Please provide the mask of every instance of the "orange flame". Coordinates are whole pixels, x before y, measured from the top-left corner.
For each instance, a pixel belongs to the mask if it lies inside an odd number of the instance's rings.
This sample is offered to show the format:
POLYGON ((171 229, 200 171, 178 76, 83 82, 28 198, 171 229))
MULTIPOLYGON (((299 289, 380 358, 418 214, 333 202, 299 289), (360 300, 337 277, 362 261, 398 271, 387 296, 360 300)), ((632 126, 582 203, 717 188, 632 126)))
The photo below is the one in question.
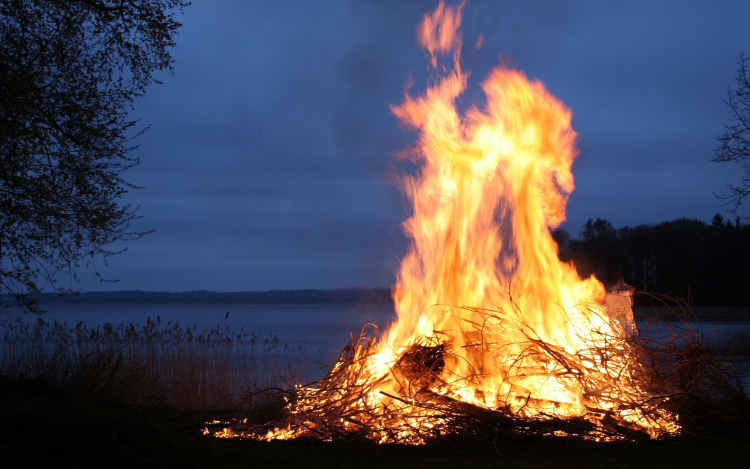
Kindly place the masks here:
MULTIPOLYGON (((585 414, 588 403, 584 391, 565 379, 541 357, 523 354, 529 341, 540 341, 582 358, 595 344, 606 346, 607 338, 620 337, 633 324, 628 290, 624 290, 627 299, 609 312, 603 304, 615 305, 616 301, 605 301, 605 288, 596 278, 580 279, 573 265, 560 262, 550 230, 564 222, 567 200, 574 187, 571 166, 578 152, 575 146, 577 135, 571 126, 572 112, 538 81, 528 79, 522 72, 498 65, 481 85, 487 98, 483 108, 472 107, 462 114, 456 109, 456 99, 466 90, 468 74, 461 71, 459 63, 462 40, 458 32, 463 4, 449 8, 441 1, 435 12, 426 15, 418 30, 418 41, 429 52, 432 68, 438 70, 438 55, 453 54, 453 66, 442 70, 431 87, 420 97, 408 96, 391 110, 403 124, 419 132, 418 144, 409 156, 421 165, 417 175, 403 178, 403 189, 413 204, 413 214, 402 226, 412 240, 411 249, 402 261, 393 295, 398 319, 387 332, 379 350, 375 375, 385 374, 408 346, 430 337, 447 347, 442 375, 450 387, 439 391, 478 405, 493 407, 523 402, 524 412, 534 415, 544 412, 577 416, 585 414), (487 314, 488 309, 510 316, 502 326, 487 314), (538 370, 525 376, 514 370, 538 370)), ((583 360, 585 367, 602 366, 592 350, 583 360)), ((627 359, 619 366, 628 371, 627 359)))
MULTIPOLYGON (((404 189, 414 205, 414 215, 404 223, 405 232, 414 239, 410 251, 403 260, 393 294, 399 321, 389 330, 384 346, 391 350, 437 331, 451 331, 454 362, 446 365, 456 376, 466 376, 481 368, 488 388, 494 388, 503 374, 499 364, 465 353, 467 326, 483 319, 474 311, 453 309, 450 315, 438 304, 522 311, 529 330, 502 339, 509 343, 526 341, 524 335, 530 333, 546 342, 574 349, 580 332, 569 311, 575 308, 578 315, 586 315, 580 305, 602 303, 606 290, 594 277, 581 281, 572 265, 561 263, 549 230, 564 221, 566 201, 574 186, 570 167, 578 152, 575 145, 577 135, 571 127, 572 113, 538 81, 529 81, 522 72, 502 67, 496 67, 482 85, 488 101, 483 110, 473 106, 461 117, 454 104, 466 87, 467 75, 455 66, 421 97, 406 96, 404 103, 393 107, 394 114, 405 124, 419 130, 419 142, 412 156, 422 164, 419 175, 404 180, 404 189)), ((418 38, 427 51, 453 52, 457 64, 461 42, 457 34, 461 7, 448 8, 442 2, 433 15, 426 15, 418 38), (435 17, 446 19, 439 28, 435 26, 435 17)))
POLYGON ((347 348, 328 376, 315 387, 300 388, 287 425, 253 437, 272 439, 321 434, 316 428, 340 427, 341 431, 361 431, 365 428, 382 441, 422 442, 419 430, 439 428, 443 414, 423 402, 461 403, 527 419, 583 418, 598 428, 614 428, 620 436, 630 431, 655 437, 680 431, 676 417, 659 406, 666 399, 643 388, 640 365, 626 336, 634 328, 629 287, 621 285, 610 295, 596 278, 580 279, 573 265, 560 262, 550 230, 564 221, 567 199, 574 187, 571 165, 578 153, 571 111, 538 81, 528 79, 522 72, 498 65, 482 84, 487 104, 459 113, 455 101, 466 90, 468 75, 460 69, 461 37, 458 32, 463 4, 449 8, 441 1, 437 9, 426 15, 417 30, 418 41, 426 49, 436 75, 434 84, 418 97, 406 95, 402 103, 391 108, 400 122, 418 132, 418 142, 409 156, 420 166, 416 175, 403 177, 403 189, 413 204, 413 215, 402 224, 413 242, 401 265, 393 295, 398 318, 378 343, 362 341, 347 348), (439 68, 439 60, 451 53, 452 65, 439 68), (325 407, 336 410, 326 415, 325 407))
POLYGON ((454 52, 454 66, 458 69, 459 65, 460 51, 462 40, 459 30, 461 22, 461 11, 466 1, 455 7, 446 7, 442 0, 434 12, 425 14, 424 19, 417 29, 417 35, 418 41, 430 54, 430 61, 433 68, 437 67, 437 55, 454 52))

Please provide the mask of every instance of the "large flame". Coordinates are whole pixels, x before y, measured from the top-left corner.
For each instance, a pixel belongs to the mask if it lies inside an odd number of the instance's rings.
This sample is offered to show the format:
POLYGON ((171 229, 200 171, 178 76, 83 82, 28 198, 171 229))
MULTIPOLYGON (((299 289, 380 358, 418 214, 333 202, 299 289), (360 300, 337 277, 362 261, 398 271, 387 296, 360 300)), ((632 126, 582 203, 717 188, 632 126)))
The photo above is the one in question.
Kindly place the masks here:
POLYGON ((608 295, 597 278, 580 279, 574 266, 560 261, 550 231, 564 221, 567 199, 574 187, 571 166, 578 152, 571 111, 538 81, 528 79, 522 72, 503 66, 496 67, 482 84, 487 104, 460 112, 455 103, 466 88, 468 76, 460 67, 461 5, 449 7, 442 2, 434 12, 427 14, 418 29, 418 41, 427 50, 434 73, 433 85, 417 97, 407 95, 402 103, 391 108, 402 124, 418 131, 418 141, 408 155, 419 166, 416 174, 402 178, 403 189, 413 204, 413 214, 403 225, 412 241, 410 250, 402 262, 393 293, 398 319, 374 346, 373 342, 354 344, 319 386, 301 389, 288 427, 269 431, 266 438, 283 438, 320 433, 319 429, 335 427, 343 431, 361 431, 366 428, 383 441, 420 442, 419 429, 439 426, 441 413, 423 402, 458 403, 529 419, 578 418, 627 434, 629 430, 655 436, 677 432, 676 418, 658 406, 663 401, 642 388, 640 366, 626 335, 633 328, 629 289, 621 287, 617 295, 608 295))
MULTIPOLYGON (((412 337, 429 334, 434 329, 456 329, 456 349, 463 347, 460 321, 440 314, 438 304, 492 308, 511 308, 511 298, 543 340, 562 345, 576 346, 576 334, 567 312, 577 305, 602 302, 606 291, 597 279, 580 280, 573 265, 561 263, 549 230, 564 221, 567 198, 574 187, 570 166, 578 152, 575 146, 576 134, 571 127, 572 113, 538 81, 530 81, 519 71, 497 66, 482 85, 488 101, 484 108, 471 108, 461 117, 454 104, 466 87, 467 75, 460 70, 457 58, 455 68, 419 98, 406 97, 404 104, 392 107, 400 121, 419 130, 419 143, 411 155, 421 164, 419 175, 404 179, 404 190, 413 203, 414 215, 404 223, 405 232, 414 239, 410 251, 402 262, 394 294, 399 319, 388 335, 388 345, 408 342, 412 337)), ((459 7, 448 8, 441 5, 433 15, 425 18, 418 37, 428 51, 445 50, 445 44, 454 44, 456 58, 461 43, 456 29, 446 29, 445 24, 458 27, 459 7)))
POLYGON ((524 357, 521 351, 530 338, 561 347, 572 354, 604 335, 619 336, 601 307, 606 291, 596 278, 580 279, 573 265, 560 262, 550 231, 564 221, 567 198, 574 187, 571 166, 578 152, 575 146, 577 135, 571 126, 572 112, 539 82, 529 80, 522 72, 501 66, 494 69, 482 84, 487 99, 484 108, 472 107, 461 116, 455 102, 466 88, 468 75, 460 69, 459 54, 462 41, 458 31, 462 5, 447 8, 442 2, 436 11, 424 17, 417 39, 430 54, 432 67, 438 68, 437 55, 453 53, 453 65, 421 96, 407 98, 392 110, 401 122, 419 131, 419 142, 410 155, 421 165, 418 175, 403 179, 404 190, 413 203, 413 215, 404 224, 405 232, 414 239, 410 250, 402 262, 393 296, 399 320, 390 328, 380 350, 383 363, 394 361, 403 347, 439 332, 450 339, 443 375, 459 377, 473 376, 466 389, 453 390, 473 400, 476 395, 483 396, 481 404, 492 406, 518 392, 543 401, 576 404, 567 411, 583 408, 580 392, 555 379, 554 369, 547 375, 509 379, 510 368, 532 366, 538 357, 524 357), (495 354, 476 353, 476 324, 484 324, 491 341, 504 347, 505 360, 498 361, 495 354), (484 310, 521 312, 518 328, 491 328, 484 310))

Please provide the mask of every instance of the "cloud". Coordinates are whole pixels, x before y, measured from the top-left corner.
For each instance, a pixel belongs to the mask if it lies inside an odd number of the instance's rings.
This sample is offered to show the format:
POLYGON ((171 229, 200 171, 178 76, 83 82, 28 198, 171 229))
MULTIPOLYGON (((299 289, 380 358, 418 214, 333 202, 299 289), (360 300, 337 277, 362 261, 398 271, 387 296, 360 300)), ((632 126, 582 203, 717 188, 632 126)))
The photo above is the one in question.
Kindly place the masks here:
MULTIPOLYGON (((396 187, 388 182, 389 171, 400 163, 391 156, 416 138, 399 127, 388 106, 401 100, 408 76, 413 77, 415 94, 424 88, 429 78, 423 53, 415 43, 415 26, 437 1, 327 1, 235 2, 197 2, 187 9, 174 53, 176 71, 139 102, 135 116, 152 125, 135 153, 144 163, 126 173, 129 180, 148 189, 129 194, 126 201, 143 206, 137 226, 157 232, 129 245, 129 252, 114 258, 104 274, 123 280, 115 288, 158 290, 215 289, 220 291, 389 285, 407 243, 399 225, 408 212, 396 187)), ((731 168, 707 161, 727 113, 721 101, 734 72, 733 57, 747 46, 746 23, 750 7, 746 2, 686 5, 682 2, 532 2, 472 0, 464 6, 462 66, 472 71, 469 89, 460 104, 466 106, 483 101, 479 84, 501 54, 539 80, 573 109, 575 129, 580 133, 581 156, 574 166, 577 188, 570 200, 568 230, 576 233, 587 217, 610 218, 616 225, 655 222, 686 216, 707 219, 721 209, 713 196, 732 175, 731 168), (481 50, 474 48, 480 33, 484 36, 481 50)), ((87 279, 83 290, 113 288, 87 279)))

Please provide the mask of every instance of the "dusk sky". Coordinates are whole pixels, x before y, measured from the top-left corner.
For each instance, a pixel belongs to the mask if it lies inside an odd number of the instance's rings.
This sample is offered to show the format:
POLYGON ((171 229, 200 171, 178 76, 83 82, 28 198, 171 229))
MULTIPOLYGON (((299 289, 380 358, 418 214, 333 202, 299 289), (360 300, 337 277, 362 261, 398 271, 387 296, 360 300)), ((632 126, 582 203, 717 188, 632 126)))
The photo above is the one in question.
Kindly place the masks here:
MULTIPOLYGON (((393 155, 411 143, 416 134, 402 129, 388 107, 402 100, 405 84, 411 75, 415 83, 412 93, 422 92, 428 81, 427 60, 415 40, 415 29, 425 13, 434 9, 439 1, 299 1, 196 0, 179 20, 184 23, 176 42, 174 76, 164 75, 136 105, 135 117, 152 126, 131 155, 142 159, 142 164, 124 174, 128 181, 146 188, 129 193, 125 201, 141 207, 135 229, 156 231, 140 240, 127 243, 128 250, 98 268, 104 277, 121 280, 115 284, 97 282, 89 270, 82 273, 81 290, 228 291, 389 286, 408 243, 399 226, 409 208, 388 175, 400 164, 393 155)), ((483 102, 479 84, 501 57, 540 82, 572 109, 581 152, 573 167, 576 187, 568 203, 568 221, 562 226, 576 236, 587 218, 605 217, 617 227, 689 217, 709 221, 717 211, 729 216, 712 194, 740 177, 740 167, 710 162, 717 137, 730 118, 723 100, 733 80, 739 50, 750 50, 750 1, 663 1, 595 2, 469 0, 464 9, 462 67, 472 73, 461 107, 483 102), (474 48, 481 32, 482 49, 474 48)))

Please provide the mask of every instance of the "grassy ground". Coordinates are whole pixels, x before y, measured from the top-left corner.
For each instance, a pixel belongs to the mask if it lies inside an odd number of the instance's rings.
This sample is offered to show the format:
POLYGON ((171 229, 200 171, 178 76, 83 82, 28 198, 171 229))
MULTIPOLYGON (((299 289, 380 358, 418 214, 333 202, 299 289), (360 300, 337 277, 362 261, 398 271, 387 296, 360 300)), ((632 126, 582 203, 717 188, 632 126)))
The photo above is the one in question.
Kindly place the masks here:
POLYGON ((262 443, 245 440, 217 440, 201 436, 199 431, 204 421, 213 417, 205 413, 161 409, 141 410, 89 400, 40 381, 20 380, 0 377, 0 466, 7 468, 25 467, 54 468, 122 467, 269 468, 301 467, 306 468, 446 468, 450 467, 495 468, 633 468, 746 468, 750 459, 750 434, 726 435, 720 438, 683 439, 635 444, 596 445, 552 440, 542 442, 516 441, 497 442, 496 446, 480 446, 465 442, 417 447, 403 447, 356 444, 338 444, 304 441, 262 443))

